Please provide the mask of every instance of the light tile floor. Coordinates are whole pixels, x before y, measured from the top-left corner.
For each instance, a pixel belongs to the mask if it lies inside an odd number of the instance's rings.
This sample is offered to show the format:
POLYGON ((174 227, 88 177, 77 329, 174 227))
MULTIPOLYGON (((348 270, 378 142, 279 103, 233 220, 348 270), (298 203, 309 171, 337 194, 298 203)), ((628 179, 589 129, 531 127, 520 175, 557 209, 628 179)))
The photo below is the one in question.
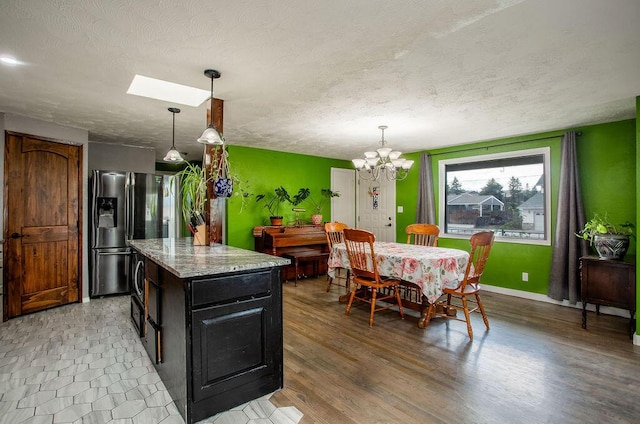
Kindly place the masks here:
MULTIPOLYGON (((129 320, 129 296, 120 296, 93 300, 89 303, 68 305, 10 320, 0 324, 0 424, 55 424, 62 423, 87 424, 183 424, 184 422, 146 353, 129 320)), ((294 407, 276 408, 269 400, 269 395, 202 421, 200 423, 233 424, 297 424, 303 415, 294 407)))

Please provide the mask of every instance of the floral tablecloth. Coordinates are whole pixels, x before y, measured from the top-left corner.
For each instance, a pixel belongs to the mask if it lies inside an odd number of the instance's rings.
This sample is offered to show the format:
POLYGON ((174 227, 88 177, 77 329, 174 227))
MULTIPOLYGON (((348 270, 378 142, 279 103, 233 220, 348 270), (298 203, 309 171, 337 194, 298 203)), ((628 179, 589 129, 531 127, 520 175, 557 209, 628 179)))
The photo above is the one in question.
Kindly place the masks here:
MULTIPOLYGON (((469 253, 463 250, 446 248, 387 242, 374 242, 374 250, 378 271, 380 275, 408 281, 419 286, 430 303, 434 302, 441 296, 443 287, 457 285, 458 279, 463 277, 469 258, 469 253)), ((335 268, 349 268, 349 260, 344 243, 335 243, 328 259, 328 276, 335 277, 335 268)))

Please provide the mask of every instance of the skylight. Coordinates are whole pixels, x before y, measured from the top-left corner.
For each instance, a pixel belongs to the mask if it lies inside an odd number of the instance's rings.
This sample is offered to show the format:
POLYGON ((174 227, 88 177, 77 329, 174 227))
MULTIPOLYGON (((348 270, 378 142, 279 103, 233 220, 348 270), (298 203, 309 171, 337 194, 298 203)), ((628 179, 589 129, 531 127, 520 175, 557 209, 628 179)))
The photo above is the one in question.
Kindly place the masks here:
POLYGON ((131 94, 190 106, 197 107, 210 97, 210 91, 195 88, 139 75, 135 75, 131 84, 127 91, 128 94, 131 94))
POLYGON ((1 55, 3 56, 0 56, 0 63, 10 66, 15 66, 23 64, 23 63, 12 56, 5 55, 1 55))

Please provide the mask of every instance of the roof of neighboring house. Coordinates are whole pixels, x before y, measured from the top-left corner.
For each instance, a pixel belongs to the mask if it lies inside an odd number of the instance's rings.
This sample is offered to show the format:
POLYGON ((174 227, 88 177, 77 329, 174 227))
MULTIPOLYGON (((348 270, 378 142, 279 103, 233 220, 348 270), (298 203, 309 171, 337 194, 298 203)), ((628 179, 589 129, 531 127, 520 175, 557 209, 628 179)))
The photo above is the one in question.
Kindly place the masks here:
POLYGON ((519 205, 517 209, 524 210, 544 210, 544 198, 543 193, 538 192, 519 205))
POLYGON ((481 204, 486 205, 504 205, 504 203, 492 195, 482 195, 475 193, 466 192, 461 194, 451 194, 447 196, 447 205, 477 205, 481 204))

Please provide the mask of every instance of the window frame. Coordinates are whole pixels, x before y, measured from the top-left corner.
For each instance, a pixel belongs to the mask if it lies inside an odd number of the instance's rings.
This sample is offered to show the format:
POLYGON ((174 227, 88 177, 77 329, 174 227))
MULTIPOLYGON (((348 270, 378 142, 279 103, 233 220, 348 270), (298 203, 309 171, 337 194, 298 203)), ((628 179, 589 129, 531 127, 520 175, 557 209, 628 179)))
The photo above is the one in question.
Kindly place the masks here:
POLYGON ((438 190, 439 194, 438 215, 438 224, 441 229, 440 238, 463 239, 468 239, 469 235, 460 235, 445 232, 446 226, 445 220, 446 194, 446 169, 447 165, 463 164, 475 162, 481 162, 502 159, 515 159, 528 156, 543 156, 545 213, 544 222, 544 238, 540 239, 531 239, 508 237, 504 237, 496 233, 496 241, 512 243, 551 246, 551 217, 552 213, 551 196, 551 176, 550 171, 551 147, 536 148, 481 155, 438 160, 438 190))

